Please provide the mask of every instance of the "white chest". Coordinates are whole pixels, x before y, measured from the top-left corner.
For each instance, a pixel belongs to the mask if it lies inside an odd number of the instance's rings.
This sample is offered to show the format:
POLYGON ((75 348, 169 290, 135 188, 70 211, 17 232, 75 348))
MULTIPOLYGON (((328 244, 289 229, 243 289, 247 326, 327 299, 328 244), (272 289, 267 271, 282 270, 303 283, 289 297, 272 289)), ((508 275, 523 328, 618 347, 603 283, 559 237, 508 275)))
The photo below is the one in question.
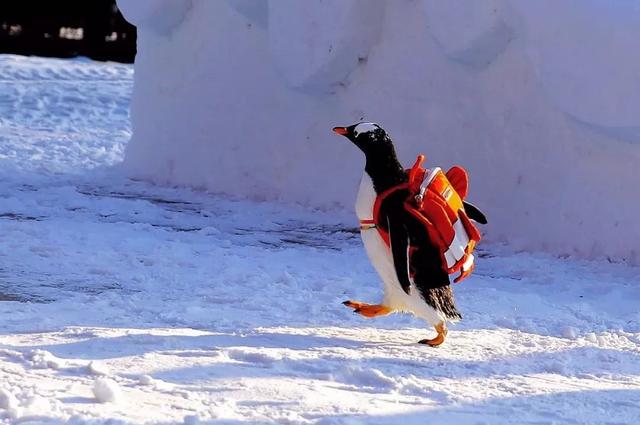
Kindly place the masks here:
POLYGON ((359 220, 367 220, 373 218, 373 207, 377 196, 370 177, 365 172, 362 178, 360 184, 355 206, 355 210, 359 220))
MULTIPOLYGON (((368 256, 373 266, 383 281, 384 295, 383 304, 397 311, 409 311, 422 318, 434 325, 442 320, 442 316, 436 311, 424 302, 413 284, 409 296, 404 292, 397 278, 391 251, 375 228, 361 230, 361 237, 368 256)), ((355 210, 359 220, 368 220, 373 218, 373 207, 377 196, 370 177, 364 172, 356 200, 355 210)))

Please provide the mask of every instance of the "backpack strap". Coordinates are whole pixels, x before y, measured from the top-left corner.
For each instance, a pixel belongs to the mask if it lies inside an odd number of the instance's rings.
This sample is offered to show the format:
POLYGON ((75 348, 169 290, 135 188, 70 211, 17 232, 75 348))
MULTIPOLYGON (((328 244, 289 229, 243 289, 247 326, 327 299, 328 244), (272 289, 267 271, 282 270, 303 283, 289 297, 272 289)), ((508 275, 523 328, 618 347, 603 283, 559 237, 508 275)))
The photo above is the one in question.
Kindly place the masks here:
POLYGON ((380 212, 383 201, 391 194, 398 190, 406 189, 410 185, 407 183, 403 183, 388 189, 376 197, 373 208, 373 218, 374 226, 377 230, 385 243, 389 248, 390 244, 389 233, 380 225, 380 212))
POLYGON ((376 222, 375 220, 371 219, 367 219, 363 220, 359 220, 361 230, 366 230, 370 229, 375 228, 377 227, 376 222))

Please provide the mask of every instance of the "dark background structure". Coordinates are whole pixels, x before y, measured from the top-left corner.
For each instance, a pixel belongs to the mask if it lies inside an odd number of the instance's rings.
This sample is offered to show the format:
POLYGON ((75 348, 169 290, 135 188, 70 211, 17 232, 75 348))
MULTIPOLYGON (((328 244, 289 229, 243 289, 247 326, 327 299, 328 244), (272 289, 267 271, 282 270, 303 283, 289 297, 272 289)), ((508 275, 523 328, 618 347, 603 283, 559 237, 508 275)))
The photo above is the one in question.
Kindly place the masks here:
POLYGON ((114 0, 0 0, 0 53, 61 57, 85 56, 98 60, 110 60, 130 63, 134 61, 136 50, 136 29, 123 18, 114 0))

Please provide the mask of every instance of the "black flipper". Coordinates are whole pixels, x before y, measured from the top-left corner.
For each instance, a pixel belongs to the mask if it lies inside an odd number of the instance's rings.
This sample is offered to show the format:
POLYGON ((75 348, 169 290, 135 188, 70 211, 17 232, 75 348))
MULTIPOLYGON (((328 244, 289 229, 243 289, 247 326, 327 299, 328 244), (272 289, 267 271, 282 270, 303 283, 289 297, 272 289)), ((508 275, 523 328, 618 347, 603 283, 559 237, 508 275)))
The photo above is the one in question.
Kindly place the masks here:
POLYGON ((466 201, 463 201, 464 208, 466 213, 469 218, 481 224, 487 224, 488 222, 486 216, 474 205, 466 201))
POLYGON ((405 293, 410 294, 410 288, 411 282, 409 274, 409 234, 403 222, 403 218, 399 213, 397 217, 387 216, 387 223, 393 261, 397 277, 400 284, 405 293))

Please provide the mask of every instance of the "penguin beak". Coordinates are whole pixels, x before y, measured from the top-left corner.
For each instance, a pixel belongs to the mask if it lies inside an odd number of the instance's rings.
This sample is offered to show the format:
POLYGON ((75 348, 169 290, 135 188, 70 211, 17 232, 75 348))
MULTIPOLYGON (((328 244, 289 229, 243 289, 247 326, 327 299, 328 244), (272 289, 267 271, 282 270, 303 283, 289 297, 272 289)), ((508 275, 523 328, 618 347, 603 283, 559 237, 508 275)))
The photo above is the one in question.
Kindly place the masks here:
POLYGON ((343 127, 334 127, 333 130, 336 133, 340 135, 346 136, 348 133, 348 132, 347 128, 343 127))

